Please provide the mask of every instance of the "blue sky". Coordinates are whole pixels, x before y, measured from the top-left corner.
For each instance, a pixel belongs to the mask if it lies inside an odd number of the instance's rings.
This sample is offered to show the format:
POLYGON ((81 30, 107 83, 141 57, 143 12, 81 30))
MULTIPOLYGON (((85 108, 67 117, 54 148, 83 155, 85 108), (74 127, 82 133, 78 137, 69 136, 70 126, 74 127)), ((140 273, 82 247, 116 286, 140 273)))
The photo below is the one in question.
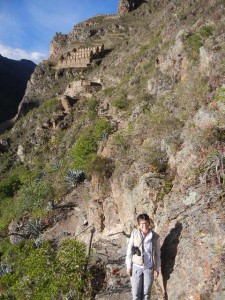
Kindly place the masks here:
POLYGON ((72 30, 74 25, 98 14, 113 14, 117 12, 118 0, 35 0, 0 0, 0 55, 17 60, 19 60, 23 58, 32 60, 36 63, 40 62, 41 60, 49 57, 49 49, 51 40, 56 32, 68 33, 72 30))

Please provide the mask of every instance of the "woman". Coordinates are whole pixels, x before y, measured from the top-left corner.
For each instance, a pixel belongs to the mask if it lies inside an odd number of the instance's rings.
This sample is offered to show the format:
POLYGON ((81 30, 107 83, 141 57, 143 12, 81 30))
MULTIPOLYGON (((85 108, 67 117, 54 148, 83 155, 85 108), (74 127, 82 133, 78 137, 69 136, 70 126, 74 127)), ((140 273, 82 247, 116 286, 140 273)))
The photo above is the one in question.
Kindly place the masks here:
POLYGON ((131 278, 132 292, 133 300, 150 300, 151 289, 153 281, 154 275, 158 277, 161 264, 160 255, 160 244, 159 235, 151 229, 150 224, 153 225, 152 221, 147 214, 140 214, 137 218, 138 225, 138 229, 134 229, 131 235, 128 246, 126 259, 127 273, 131 278))

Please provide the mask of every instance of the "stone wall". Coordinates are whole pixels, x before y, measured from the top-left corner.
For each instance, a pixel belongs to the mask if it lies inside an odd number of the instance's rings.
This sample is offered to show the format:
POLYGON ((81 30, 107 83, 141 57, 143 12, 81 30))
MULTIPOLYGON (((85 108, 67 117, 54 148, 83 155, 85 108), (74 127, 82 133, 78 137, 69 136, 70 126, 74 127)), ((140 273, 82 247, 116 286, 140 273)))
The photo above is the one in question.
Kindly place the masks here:
POLYGON ((104 50, 104 45, 100 45, 102 46, 97 46, 82 48, 76 48, 61 55, 59 61, 58 59, 57 68, 61 68, 80 67, 86 67, 95 59, 100 57, 104 50))

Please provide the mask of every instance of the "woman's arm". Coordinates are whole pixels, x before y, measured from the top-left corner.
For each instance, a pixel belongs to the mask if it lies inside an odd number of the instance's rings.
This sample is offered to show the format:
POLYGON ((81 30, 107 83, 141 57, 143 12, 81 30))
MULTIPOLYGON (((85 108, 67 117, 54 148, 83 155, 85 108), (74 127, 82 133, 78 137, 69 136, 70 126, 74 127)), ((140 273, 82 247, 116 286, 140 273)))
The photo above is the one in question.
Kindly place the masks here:
POLYGON ((127 248, 126 261, 127 273, 130 277, 132 274, 132 247, 134 242, 133 233, 132 231, 127 248))

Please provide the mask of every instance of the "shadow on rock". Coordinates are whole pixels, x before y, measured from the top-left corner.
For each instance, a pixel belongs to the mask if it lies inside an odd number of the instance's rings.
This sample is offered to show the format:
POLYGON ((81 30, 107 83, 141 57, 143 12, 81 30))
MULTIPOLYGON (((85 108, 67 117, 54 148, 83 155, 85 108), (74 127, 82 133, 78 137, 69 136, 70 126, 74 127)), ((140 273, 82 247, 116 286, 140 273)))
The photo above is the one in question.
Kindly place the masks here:
POLYGON ((161 248, 161 270, 163 279, 163 283, 165 296, 164 300, 168 300, 167 289, 167 283, 170 277, 170 276, 174 269, 175 259, 177 254, 177 250, 179 242, 179 238, 183 227, 181 223, 177 222, 175 226, 166 237, 163 244, 161 248))

